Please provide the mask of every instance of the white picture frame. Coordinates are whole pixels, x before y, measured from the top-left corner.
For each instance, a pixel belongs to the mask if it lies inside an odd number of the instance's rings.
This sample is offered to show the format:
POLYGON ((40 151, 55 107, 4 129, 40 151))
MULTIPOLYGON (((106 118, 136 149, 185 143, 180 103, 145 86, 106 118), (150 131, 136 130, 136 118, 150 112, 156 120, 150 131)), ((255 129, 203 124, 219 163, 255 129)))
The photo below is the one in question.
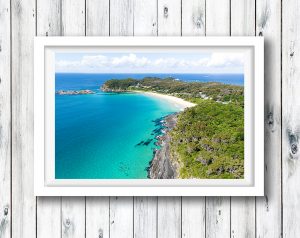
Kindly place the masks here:
POLYGON ((35 196, 264 196, 264 44, 263 37, 36 37, 34 41, 34 192, 35 196), (55 107, 54 98, 55 91, 53 78, 55 70, 54 57, 55 52, 62 51, 100 51, 104 49, 112 49, 116 47, 131 48, 158 47, 166 49, 199 47, 204 48, 220 48, 224 49, 243 48, 249 53, 249 59, 245 68, 245 82, 244 86, 245 102, 245 165, 245 178, 232 180, 220 179, 174 179, 170 180, 148 179, 70 179, 56 180, 54 174, 54 111, 55 107))

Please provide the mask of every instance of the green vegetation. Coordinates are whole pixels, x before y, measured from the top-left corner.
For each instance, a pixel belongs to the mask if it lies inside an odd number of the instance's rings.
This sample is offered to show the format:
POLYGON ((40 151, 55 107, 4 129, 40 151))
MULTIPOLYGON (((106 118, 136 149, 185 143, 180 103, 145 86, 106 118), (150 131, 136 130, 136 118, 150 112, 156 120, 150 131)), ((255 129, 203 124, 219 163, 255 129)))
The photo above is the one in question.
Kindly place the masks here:
POLYGON ((141 80, 130 79, 120 80, 109 80, 103 85, 102 90, 107 91, 116 91, 120 92, 133 90, 150 91, 173 95, 198 104, 194 107, 190 108, 179 114, 176 127, 170 132, 171 140, 170 149, 171 157, 179 166, 179 174, 180 178, 218 178, 235 179, 244 177, 244 94, 243 87, 239 86, 227 85, 219 83, 201 83, 197 82, 191 83, 177 81, 172 78, 163 79, 155 78, 145 78, 141 80))

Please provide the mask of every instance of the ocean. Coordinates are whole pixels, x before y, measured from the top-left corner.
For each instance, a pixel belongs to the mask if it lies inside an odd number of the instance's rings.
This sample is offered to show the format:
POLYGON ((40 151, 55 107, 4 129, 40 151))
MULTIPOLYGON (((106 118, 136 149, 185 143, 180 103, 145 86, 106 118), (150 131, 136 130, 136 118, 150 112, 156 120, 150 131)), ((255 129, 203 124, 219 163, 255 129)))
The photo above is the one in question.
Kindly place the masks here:
POLYGON ((146 76, 168 77, 170 76, 183 81, 219 82, 238 85, 243 85, 243 75, 230 75, 162 74, 73 74, 57 73, 55 77, 55 90, 73 90, 88 89, 96 91, 96 94, 86 95, 55 95, 55 179, 140 179, 147 178, 147 169, 153 156, 153 151, 158 148, 155 137, 160 133, 161 125, 160 121, 167 115, 181 110, 168 102, 162 99, 136 93, 106 93, 99 90, 101 85, 107 80, 112 79, 133 78, 140 79, 146 76))

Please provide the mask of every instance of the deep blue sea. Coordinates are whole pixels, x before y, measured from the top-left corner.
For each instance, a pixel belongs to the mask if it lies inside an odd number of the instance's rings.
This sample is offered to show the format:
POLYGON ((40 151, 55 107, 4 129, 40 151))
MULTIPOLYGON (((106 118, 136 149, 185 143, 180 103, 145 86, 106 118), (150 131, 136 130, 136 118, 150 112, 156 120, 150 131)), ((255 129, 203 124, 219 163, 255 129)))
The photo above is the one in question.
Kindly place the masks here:
POLYGON ((55 178, 60 179, 128 179, 147 178, 147 168, 153 156, 153 150, 157 148, 155 138, 159 133, 161 126, 159 122, 164 116, 181 110, 168 102, 160 99, 137 93, 121 93, 123 94, 101 92, 100 87, 107 79, 121 79, 130 77, 140 79, 147 76, 167 77, 171 76, 184 81, 219 82, 228 84, 243 85, 243 75, 173 74, 69 74, 57 73, 55 77, 55 90, 69 90, 90 89, 96 91, 96 94, 86 95, 55 95, 55 178))

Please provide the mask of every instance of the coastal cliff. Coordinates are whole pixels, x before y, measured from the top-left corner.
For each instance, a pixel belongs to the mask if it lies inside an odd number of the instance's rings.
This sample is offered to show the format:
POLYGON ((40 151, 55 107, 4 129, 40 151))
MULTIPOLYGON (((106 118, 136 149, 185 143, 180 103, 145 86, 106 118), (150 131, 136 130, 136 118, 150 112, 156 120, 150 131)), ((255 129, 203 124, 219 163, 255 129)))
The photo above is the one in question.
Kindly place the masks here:
POLYGON ((159 137, 159 143, 162 147, 158 150, 156 150, 153 160, 151 162, 148 172, 148 177, 152 179, 173 179, 178 177, 177 166, 174 162, 172 162, 170 150, 170 142, 171 138, 169 134, 170 130, 171 130, 176 126, 177 118, 177 113, 166 116, 164 121, 164 125, 166 133, 163 135, 159 137))

